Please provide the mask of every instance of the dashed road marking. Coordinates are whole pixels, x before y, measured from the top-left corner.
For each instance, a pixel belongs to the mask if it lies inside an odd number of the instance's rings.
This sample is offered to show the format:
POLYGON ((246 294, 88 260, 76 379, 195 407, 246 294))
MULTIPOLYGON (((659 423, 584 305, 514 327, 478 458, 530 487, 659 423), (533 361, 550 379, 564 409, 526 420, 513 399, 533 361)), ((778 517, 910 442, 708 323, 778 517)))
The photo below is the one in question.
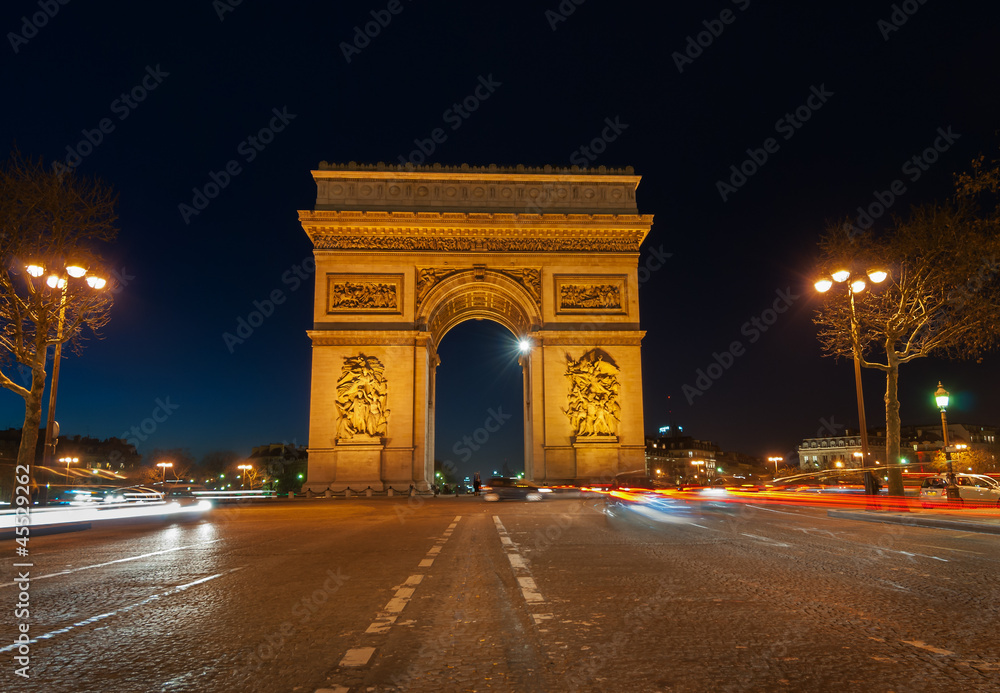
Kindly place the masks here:
POLYGON ((911 645, 912 646, 929 651, 936 654, 945 655, 954 655, 955 653, 951 651, 931 646, 921 641, 915 640, 913 641, 901 641, 902 643, 911 645))
POLYGON ((348 650, 339 665, 343 667, 357 667, 366 665, 375 651, 376 647, 362 647, 348 650))
MULTIPOLYGON (((388 632, 395 623, 399 615, 413 597, 415 590, 425 577, 424 573, 416 573, 409 576, 403 584, 397 587, 393 596, 365 631, 366 635, 380 635, 388 632)), ((340 667, 359 667, 367 665, 375 651, 376 647, 357 647, 347 651, 340 663, 340 667)), ((425 558, 419 561, 418 568, 425 568, 433 566, 434 558, 438 555, 462 516, 457 516, 442 537, 435 539, 435 545, 428 550, 425 558)), ((329 691, 346 692, 350 689, 339 687, 319 689, 315 693, 325 693, 329 691)))
POLYGON ((544 599, 538 589, 532 577, 517 577, 520 586, 526 602, 535 603, 544 602, 544 599))
MULTIPOLYGON (((527 564, 518 547, 511 539, 499 516, 493 516, 494 522, 501 540, 504 546, 506 555, 514 572, 523 596, 527 604, 531 605, 544 603, 544 599, 528 569, 527 564)), ((547 615, 551 619, 551 614, 547 615)))

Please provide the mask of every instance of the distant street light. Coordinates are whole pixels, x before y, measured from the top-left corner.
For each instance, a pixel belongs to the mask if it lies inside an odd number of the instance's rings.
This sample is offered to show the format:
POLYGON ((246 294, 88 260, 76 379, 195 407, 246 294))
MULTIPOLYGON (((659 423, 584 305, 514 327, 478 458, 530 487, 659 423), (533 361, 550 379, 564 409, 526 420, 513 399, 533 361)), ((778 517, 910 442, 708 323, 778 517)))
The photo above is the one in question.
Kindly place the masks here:
POLYGON ((948 499, 960 499, 959 490, 956 484, 956 479, 954 474, 953 465, 948 448, 949 444, 948 427, 946 415, 946 409, 949 403, 950 397, 949 392, 943 388, 942 382, 940 380, 938 387, 935 393, 935 401, 940 410, 943 433, 943 450, 946 461, 947 483, 946 490, 948 499))
POLYGON ((767 458, 769 462, 773 462, 775 466, 775 478, 778 474, 778 464, 783 461, 783 457, 777 456, 772 457, 767 458))
MULTIPOLYGON (((836 283, 846 284, 849 296, 851 323, 851 340, 855 371, 856 390, 862 451, 862 464, 866 494, 872 495, 876 494, 876 481, 874 476, 867 468, 867 462, 869 457, 867 427, 865 415, 861 376, 861 363, 860 328, 855 308, 855 294, 863 292, 867 285, 862 275, 854 275, 850 270, 842 268, 834 271, 830 277, 822 277, 813 285, 819 293, 826 293, 836 283)), ((868 269, 866 275, 871 282, 878 284, 887 279, 887 272, 878 268, 868 269)))
POLYGON ((165 475, 167 467, 173 467, 173 462, 161 462, 156 464, 156 466, 162 468, 162 483, 165 484, 165 475))
POLYGON ((79 462, 79 458, 75 457, 66 457, 58 459, 60 463, 65 462, 66 466, 66 483, 68 486, 69 467, 71 463, 75 463, 79 462))
MULTIPOLYGON (((252 465, 244 464, 237 467, 241 470, 241 489, 244 485, 246 472, 253 469, 252 465)), ((251 491, 252 489, 252 480, 251 482, 251 491)))
POLYGON ((30 277, 39 278, 49 272, 45 283, 49 288, 61 290, 52 376, 47 413, 42 466, 50 465, 55 455, 56 439, 54 428, 54 420, 57 398, 63 336, 66 308, 66 302, 70 279, 80 279, 86 277, 86 283, 91 289, 98 290, 105 288, 107 281, 102 277, 95 275, 86 276, 89 269, 85 263, 78 259, 73 259, 64 263, 58 262, 48 270, 43 263, 36 261, 27 262, 24 268, 30 277))

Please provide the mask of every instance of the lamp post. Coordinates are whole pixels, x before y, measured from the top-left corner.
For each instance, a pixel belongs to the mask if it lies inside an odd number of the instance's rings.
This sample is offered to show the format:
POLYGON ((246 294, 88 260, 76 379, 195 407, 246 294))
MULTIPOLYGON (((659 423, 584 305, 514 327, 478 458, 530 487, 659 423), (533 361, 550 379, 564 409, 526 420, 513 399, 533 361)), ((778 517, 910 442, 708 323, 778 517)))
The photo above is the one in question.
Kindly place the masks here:
POLYGON ((66 483, 68 486, 69 467, 71 463, 75 463, 79 462, 79 458, 73 457, 66 457, 58 459, 60 463, 66 462, 66 473, 65 477, 66 483))
MULTIPOLYGON (((830 290, 835 282, 846 286, 849 297, 851 324, 851 340, 855 374, 856 392, 862 453, 862 467, 866 494, 873 495, 877 492, 875 476, 866 468, 869 452, 861 375, 860 330, 855 308, 855 295, 864 291, 867 286, 864 276, 853 274, 849 269, 839 269, 830 276, 821 278, 813 284, 818 292, 824 293, 830 290)), ((880 283, 888 277, 886 272, 877 268, 867 270, 867 279, 876 284, 880 283)))
POLYGON ((941 416, 943 435, 943 450, 946 461, 947 484, 946 488, 947 496, 949 500, 960 498, 953 469, 953 465, 948 447, 949 447, 948 427, 946 413, 946 409, 949 403, 950 395, 948 391, 944 389, 941 380, 939 382, 938 388, 934 394, 936 403, 940 410, 941 416))
POLYGON ((775 466, 775 478, 778 474, 778 464, 783 461, 783 457, 777 456, 772 457, 767 458, 769 462, 773 462, 775 466))
MULTIPOLYGON (((237 467, 241 470, 241 489, 244 485, 245 478, 247 471, 248 471, 253 469, 252 465, 244 464, 237 467)), ((252 489, 252 480, 251 482, 251 491, 252 489)))
POLYGON ((43 452, 43 466, 50 465, 55 453, 56 439, 54 428, 54 418, 57 399, 64 325, 65 325, 66 302, 70 279, 85 279, 87 285, 94 290, 100 290, 106 287, 107 280, 95 274, 88 275, 89 269, 83 261, 75 260, 65 263, 61 269, 47 270, 43 264, 33 261, 26 264, 25 269, 30 277, 38 278, 49 272, 45 282, 50 289, 57 289, 61 292, 60 298, 54 359, 47 414, 43 452))
POLYGON ((166 469, 173 466, 173 462, 162 462, 155 464, 162 469, 162 478, 161 483, 165 485, 165 477, 166 469))

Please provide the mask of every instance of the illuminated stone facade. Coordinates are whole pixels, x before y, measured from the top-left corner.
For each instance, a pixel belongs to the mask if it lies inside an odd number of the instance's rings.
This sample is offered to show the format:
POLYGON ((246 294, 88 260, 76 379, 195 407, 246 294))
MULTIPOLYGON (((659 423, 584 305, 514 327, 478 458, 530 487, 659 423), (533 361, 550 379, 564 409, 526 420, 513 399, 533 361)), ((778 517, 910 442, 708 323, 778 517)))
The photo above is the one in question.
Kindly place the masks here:
POLYGON ((316 265, 310 424, 308 489, 427 488, 433 476, 437 344, 452 327, 468 319, 492 319, 531 344, 520 360, 524 377, 525 476, 541 483, 584 482, 644 466, 644 448, 637 269, 639 250, 653 219, 637 212, 635 194, 640 178, 630 170, 472 167, 416 167, 323 164, 313 174, 318 190, 315 210, 300 211, 300 222, 314 244, 316 265))

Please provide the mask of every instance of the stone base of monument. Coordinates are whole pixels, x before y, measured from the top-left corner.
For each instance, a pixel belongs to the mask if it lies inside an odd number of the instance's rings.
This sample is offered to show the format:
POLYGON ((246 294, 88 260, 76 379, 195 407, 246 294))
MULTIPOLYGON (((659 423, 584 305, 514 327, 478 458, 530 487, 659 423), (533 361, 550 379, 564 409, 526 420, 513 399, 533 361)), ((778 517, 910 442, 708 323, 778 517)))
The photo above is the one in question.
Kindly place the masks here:
POLYGON ((384 444, 381 438, 369 436, 356 436, 350 439, 337 441, 335 445, 337 465, 338 470, 349 470, 350 478, 341 478, 339 472, 335 481, 331 482, 330 487, 334 492, 342 492, 349 488, 356 492, 364 492, 368 488, 378 491, 383 491, 382 471, 384 444))
POLYGON ((576 437, 571 444, 575 451, 576 475, 578 479, 601 480, 610 480, 619 470, 619 438, 614 435, 582 435, 576 437))

